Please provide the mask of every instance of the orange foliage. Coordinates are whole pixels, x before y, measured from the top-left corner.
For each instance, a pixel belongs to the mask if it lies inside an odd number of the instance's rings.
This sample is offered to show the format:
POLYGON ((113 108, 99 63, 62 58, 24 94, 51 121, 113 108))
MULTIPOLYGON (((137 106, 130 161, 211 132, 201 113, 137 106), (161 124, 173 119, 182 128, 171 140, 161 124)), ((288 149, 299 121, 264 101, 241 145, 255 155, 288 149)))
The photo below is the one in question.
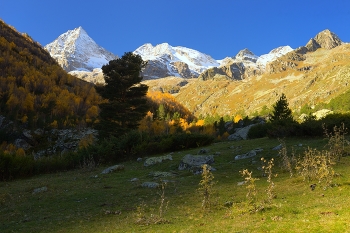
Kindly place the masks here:
POLYGON ((242 116, 239 114, 235 116, 234 119, 234 123, 237 123, 241 120, 243 120, 242 116))
POLYGON ((188 109, 178 102, 176 100, 172 95, 168 93, 164 93, 157 91, 151 92, 153 91, 149 91, 147 94, 148 101, 150 106, 151 106, 151 112, 155 113, 158 109, 160 104, 162 104, 166 110, 167 113, 171 113, 171 115, 177 112, 179 113, 181 117, 187 120, 192 120, 194 117, 188 109))

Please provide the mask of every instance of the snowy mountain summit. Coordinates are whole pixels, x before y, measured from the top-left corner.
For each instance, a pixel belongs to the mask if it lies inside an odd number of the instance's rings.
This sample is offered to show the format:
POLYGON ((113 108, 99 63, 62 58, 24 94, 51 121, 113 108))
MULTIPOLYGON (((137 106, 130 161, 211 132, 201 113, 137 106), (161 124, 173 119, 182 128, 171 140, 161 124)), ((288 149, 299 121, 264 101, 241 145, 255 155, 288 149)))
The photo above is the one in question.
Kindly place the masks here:
POLYGON ((65 33, 61 35, 55 40, 49 44, 44 47, 50 54, 67 72, 72 71, 92 71, 96 68, 100 68, 111 60, 116 59, 116 56, 112 53, 106 50, 97 44, 93 39, 89 37, 85 30, 81 27, 70 30, 65 33))
POLYGON ((144 79, 153 79, 161 77, 172 76, 188 78, 197 77, 201 73, 211 67, 219 66, 219 62, 215 60, 210 56, 195 50, 179 46, 175 47, 172 46, 167 43, 163 43, 155 46, 149 43, 147 43, 136 49, 133 53, 140 55, 144 61, 148 61, 148 64, 143 72, 144 79))
POLYGON ((289 46, 281 46, 272 50, 267 54, 262 55, 257 59, 256 63, 265 67, 267 63, 268 63, 275 60, 280 57, 294 50, 289 46))

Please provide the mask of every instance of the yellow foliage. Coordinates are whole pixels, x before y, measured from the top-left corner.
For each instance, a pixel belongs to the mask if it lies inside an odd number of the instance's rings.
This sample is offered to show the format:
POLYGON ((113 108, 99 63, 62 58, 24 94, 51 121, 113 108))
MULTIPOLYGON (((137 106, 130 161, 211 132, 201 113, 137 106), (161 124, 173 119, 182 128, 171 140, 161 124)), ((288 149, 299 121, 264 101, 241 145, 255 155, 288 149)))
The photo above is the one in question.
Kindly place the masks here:
POLYGON ((179 124, 184 131, 186 131, 188 129, 189 125, 187 121, 185 119, 181 118, 180 117, 179 124))
POLYGON ((165 133, 166 129, 165 124, 166 123, 158 120, 157 121, 153 121, 152 124, 152 126, 151 126, 155 135, 160 135, 164 133, 165 133))
POLYGON ((22 148, 18 148, 20 149, 17 149, 15 153, 16 153, 17 156, 25 156, 26 155, 24 149, 22 148))
POLYGON ((28 116, 26 115, 24 115, 21 120, 22 123, 26 123, 28 119, 28 116))
POLYGON ((201 119, 203 120, 198 120, 195 125, 198 126, 204 126, 205 120, 201 119))
POLYGON ((87 110, 86 115, 86 119, 91 121, 93 119, 98 117, 98 107, 96 106, 92 106, 87 110))
POLYGON ((240 121, 241 120, 243 120, 242 116, 239 114, 235 116, 234 119, 234 123, 236 123, 240 121))
POLYGON ((55 120, 49 125, 53 128, 58 128, 58 122, 55 120))
POLYGON ((80 140, 78 145, 80 149, 88 147, 88 146, 93 144, 95 140, 93 135, 91 134, 90 134, 86 136, 80 140))
POLYGON ((211 125, 207 125, 209 126, 204 126, 203 133, 209 135, 215 135, 215 128, 211 125))
POLYGON ((227 132, 226 132, 221 136, 221 140, 227 139, 229 137, 229 133, 227 132))
POLYGON ((16 146, 12 144, 8 144, 6 147, 5 151, 3 152, 7 154, 12 154, 17 150, 16 146))

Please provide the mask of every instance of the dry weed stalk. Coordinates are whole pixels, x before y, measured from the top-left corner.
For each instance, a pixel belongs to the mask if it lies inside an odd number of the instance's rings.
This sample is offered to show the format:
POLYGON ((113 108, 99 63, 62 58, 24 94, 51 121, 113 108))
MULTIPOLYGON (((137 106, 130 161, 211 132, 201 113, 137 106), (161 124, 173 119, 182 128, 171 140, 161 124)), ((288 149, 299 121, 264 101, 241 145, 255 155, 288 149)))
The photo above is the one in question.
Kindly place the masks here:
POLYGON ((259 180, 259 178, 253 178, 252 175, 253 172, 249 172, 248 169, 244 169, 243 171, 239 171, 240 174, 241 172, 242 177, 244 177, 245 182, 247 185, 248 192, 247 192, 246 196, 248 200, 249 207, 252 207, 252 209, 249 209, 249 212, 257 212, 262 209, 264 208, 260 206, 257 203, 257 195, 258 193, 256 189, 255 181, 259 180))
POLYGON ((315 149, 308 148, 304 153, 304 156, 300 157, 297 162, 296 169, 303 178, 309 182, 314 181, 318 181, 318 183, 323 184, 325 189, 326 188, 331 185, 333 178, 334 174, 333 165, 335 164, 333 155, 327 151, 319 151, 315 149))
POLYGON ((166 183, 162 182, 160 194, 160 202, 159 211, 158 215, 156 214, 151 213, 148 217, 146 214, 146 209, 147 205, 144 203, 140 204, 142 205, 137 206, 137 210, 135 214, 136 220, 136 224, 142 225, 161 224, 165 223, 169 223, 169 221, 164 218, 164 214, 166 213, 168 206, 169 202, 165 202, 165 189, 166 183))
POLYGON ((202 167, 202 178, 200 181, 199 186, 200 186, 198 190, 200 191, 203 197, 202 204, 202 209, 205 210, 210 210, 211 206, 211 196, 213 193, 214 177, 211 171, 210 170, 210 166, 206 164, 205 163, 202 167))
POLYGON ((286 145, 284 141, 282 140, 280 140, 280 142, 282 146, 281 150, 279 151, 279 155, 281 159, 281 165, 282 169, 287 171, 290 173, 290 177, 294 176, 293 175, 293 164, 295 164, 295 154, 294 147, 292 147, 292 152, 291 156, 288 156, 288 153, 286 145))
POLYGON ((275 176, 276 178, 277 174, 273 174, 272 170, 274 166, 274 160, 272 157, 269 161, 265 160, 267 159, 261 158, 262 161, 265 165, 261 168, 263 168, 264 172, 267 176, 267 181, 269 184, 266 190, 265 190, 267 194, 268 199, 267 200, 268 204, 271 204, 273 199, 277 196, 276 195, 274 192, 275 185, 273 181, 272 182, 272 177, 275 176))
POLYGON ((349 142, 345 139, 345 135, 347 134, 347 129, 344 124, 343 122, 340 127, 334 126, 334 127, 332 132, 328 132, 327 128, 323 125, 324 134, 328 140, 328 142, 326 146, 328 149, 330 154, 334 161, 340 161, 340 160, 343 155, 345 151, 345 144, 349 142))

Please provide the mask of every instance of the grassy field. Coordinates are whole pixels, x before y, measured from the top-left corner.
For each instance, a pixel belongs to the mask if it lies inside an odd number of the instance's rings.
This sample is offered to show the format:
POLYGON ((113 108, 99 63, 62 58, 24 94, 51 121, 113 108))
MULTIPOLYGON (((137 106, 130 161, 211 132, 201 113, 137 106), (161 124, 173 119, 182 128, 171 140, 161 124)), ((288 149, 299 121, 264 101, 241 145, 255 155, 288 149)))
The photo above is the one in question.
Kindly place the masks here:
MULTIPOLYGON (((212 166, 217 169, 213 173, 215 182, 211 199, 212 204, 209 210, 204 211, 201 206, 203 197, 198 190, 201 175, 194 175, 188 171, 178 171, 177 167, 185 154, 197 154, 200 148, 172 153, 173 160, 147 167, 143 167, 143 162, 124 162, 125 170, 104 175, 99 173, 106 167, 99 167, 91 171, 86 169, 43 175, 21 180, 0 183, 0 232, 350 232, 350 181, 349 177, 350 157, 344 157, 334 166, 335 176, 331 187, 324 189, 317 185, 314 191, 309 186, 316 181, 307 182, 295 173, 291 178, 289 173, 281 170, 277 151, 270 149, 280 144, 279 140, 263 138, 254 140, 216 143, 204 148, 211 149, 209 154, 220 152, 215 158, 215 162, 212 166), (253 213, 247 203, 247 185, 237 185, 245 179, 238 172, 244 169, 251 171, 254 178, 260 178, 255 182, 257 191, 255 203, 263 209, 253 213), (260 157, 276 159, 272 172, 279 175, 271 177, 275 185, 274 192, 276 196, 271 203, 264 202, 267 198, 268 177, 262 176, 260 157), (163 191, 159 188, 143 188, 140 184, 146 181, 160 181, 148 174, 156 171, 172 172, 175 176, 163 178, 168 180, 163 191), (256 148, 264 149, 254 158, 234 161, 236 155, 245 153, 256 148), (46 187, 46 191, 33 193, 34 189, 46 187), (132 182, 132 178, 139 178, 137 182, 132 182)), ((308 146, 322 150, 327 142, 325 139, 285 139, 289 153, 293 145, 296 154, 302 154, 308 146)))

